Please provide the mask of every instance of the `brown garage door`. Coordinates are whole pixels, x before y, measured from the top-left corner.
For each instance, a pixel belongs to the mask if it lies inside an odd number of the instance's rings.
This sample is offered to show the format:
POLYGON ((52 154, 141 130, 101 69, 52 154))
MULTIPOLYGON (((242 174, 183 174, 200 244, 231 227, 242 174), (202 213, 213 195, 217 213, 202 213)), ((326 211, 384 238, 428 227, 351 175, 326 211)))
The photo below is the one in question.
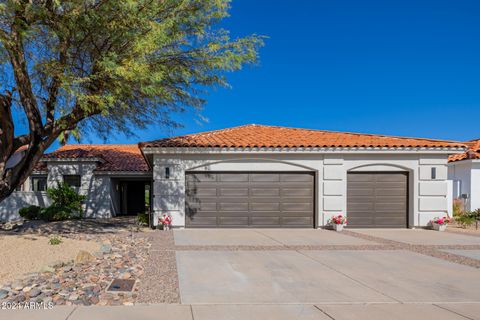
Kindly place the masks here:
POLYGON ((347 205, 348 227, 381 228, 404 228, 408 226, 408 177, 407 173, 349 173, 347 185, 347 205))
POLYGON ((243 172, 239 173, 225 172, 211 172, 207 173, 189 172, 186 176, 186 227, 306 227, 313 228, 314 220, 314 173, 243 172))

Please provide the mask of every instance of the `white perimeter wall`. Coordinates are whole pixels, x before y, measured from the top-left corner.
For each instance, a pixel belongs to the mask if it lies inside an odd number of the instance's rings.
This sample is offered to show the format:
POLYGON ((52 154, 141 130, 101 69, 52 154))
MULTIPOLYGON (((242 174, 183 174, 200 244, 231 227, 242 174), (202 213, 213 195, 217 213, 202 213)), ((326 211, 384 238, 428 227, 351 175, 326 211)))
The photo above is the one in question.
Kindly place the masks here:
POLYGON ((432 218, 447 214, 448 210, 447 199, 447 155, 423 154, 323 154, 204 154, 186 155, 162 154, 154 155, 154 167, 153 208, 157 217, 164 212, 173 215, 173 225, 182 228, 185 224, 185 171, 314 171, 316 178, 316 219, 318 227, 324 226, 331 216, 341 213, 346 213, 347 171, 409 171, 409 186, 410 200, 409 217, 410 227, 419 226, 426 226, 432 218), (431 167, 437 168, 437 176, 436 180, 431 179, 431 167), (170 167, 170 179, 165 178, 165 167, 170 167))

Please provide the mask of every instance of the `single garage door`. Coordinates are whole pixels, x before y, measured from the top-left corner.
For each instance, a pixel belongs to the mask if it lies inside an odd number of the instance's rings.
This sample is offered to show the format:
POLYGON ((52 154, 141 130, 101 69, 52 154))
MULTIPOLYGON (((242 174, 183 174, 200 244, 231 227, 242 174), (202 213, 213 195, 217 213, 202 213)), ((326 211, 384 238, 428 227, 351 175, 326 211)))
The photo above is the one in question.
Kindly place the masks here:
POLYGON ((349 173, 347 181, 347 207, 348 227, 381 228, 404 228, 408 226, 408 173, 349 173))
POLYGON ((247 172, 210 172, 206 173, 192 172, 186 172, 186 227, 269 227, 273 228, 286 227, 314 227, 314 173, 247 172))

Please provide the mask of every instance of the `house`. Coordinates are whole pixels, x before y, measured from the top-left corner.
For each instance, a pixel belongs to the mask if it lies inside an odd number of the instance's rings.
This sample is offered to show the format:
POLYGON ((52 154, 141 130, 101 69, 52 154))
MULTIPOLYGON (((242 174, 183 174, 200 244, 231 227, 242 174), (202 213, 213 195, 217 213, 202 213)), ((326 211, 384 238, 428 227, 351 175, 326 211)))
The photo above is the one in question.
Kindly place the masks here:
POLYGON ((453 181, 453 199, 460 199, 463 203, 464 209, 468 211, 475 210, 480 208, 480 139, 476 139, 465 143, 469 148, 465 152, 450 156, 448 167, 448 176, 449 180, 453 181))
MULTIPOLYGON (((333 215, 347 214, 350 227, 378 227, 401 228, 427 226, 432 218, 449 213, 448 199, 447 164, 450 155, 464 152, 468 146, 457 142, 426 139, 257 125, 247 125, 237 127, 139 143, 135 145, 67 145, 50 154, 46 155, 30 179, 30 190, 12 194, 15 199, 25 199, 28 193, 34 193, 38 199, 45 188, 63 180, 87 195, 86 217, 107 217, 125 214, 135 214, 151 207, 153 224, 157 224, 160 214, 171 213, 175 227, 300 227, 313 228, 326 226, 333 215)), ((18 209, 10 198, 0 204, 0 214, 11 215, 18 209)))

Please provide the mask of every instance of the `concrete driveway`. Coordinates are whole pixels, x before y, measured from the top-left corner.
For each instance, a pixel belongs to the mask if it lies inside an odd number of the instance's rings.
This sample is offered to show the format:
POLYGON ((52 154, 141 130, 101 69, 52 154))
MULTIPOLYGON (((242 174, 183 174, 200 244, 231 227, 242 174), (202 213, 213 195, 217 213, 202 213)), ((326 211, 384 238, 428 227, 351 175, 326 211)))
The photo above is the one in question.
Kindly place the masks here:
POLYGON ((480 238, 471 236, 422 230, 363 230, 345 234, 322 230, 211 230, 175 230, 175 243, 184 247, 176 252, 181 302, 191 304, 328 304, 346 303, 351 304, 374 303, 471 303, 480 302, 480 272, 478 268, 450 261, 452 256, 444 259, 427 254, 438 245, 451 246, 451 251, 458 246, 467 244, 479 250, 480 238), (410 251, 408 244, 425 244, 425 254, 410 251), (386 238, 406 245, 394 246, 381 242, 386 238), (361 236, 366 234, 373 236, 368 240, 361 236), (202 246, 202 250, 196 250, 196 246, 202 246))

